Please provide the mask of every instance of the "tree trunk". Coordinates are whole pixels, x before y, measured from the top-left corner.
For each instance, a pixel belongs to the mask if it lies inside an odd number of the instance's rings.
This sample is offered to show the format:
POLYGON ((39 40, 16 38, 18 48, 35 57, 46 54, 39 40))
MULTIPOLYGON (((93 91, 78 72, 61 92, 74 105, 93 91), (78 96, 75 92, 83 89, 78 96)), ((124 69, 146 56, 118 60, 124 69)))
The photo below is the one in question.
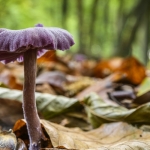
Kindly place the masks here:
POLYGON ((63 0, 62 3, 62 25, 65 30, 67 27, 67 19, 68 5, 68 0, 63 0))
POLYGON ((130 17, 132 17, 136 18, 135 24, 131 27, 130 25, 129 28, 124 28, 123 26, 122 31, 120 31, 120 35, 119 36, 117 50, 115 54, 115 55, 124 57, 130 54, 130 53, 132 49, 132 44, 134 41, 137 33, 142 21, 143 17, 145 13, 146 6, 148 1, 146 0, 141 0, 135 8, 133 12, 132 10, 126 17, 123 24, 127 24, 127 21, 130 19, 134 19, 130 17), (129 29, 130 27, 131 29, 131 30, 129 29), (126 36, 124 35, 125 33, 126 35, 126 36))
POLYGON ((79 33, 78 37, 79 47, 79 51, 77 52, 81 53, 85 53, 85 48, 84 41, 85 43, 84 34, 84 27, 83 23, 84 25, 83 18, 83 0, 77 0, 77 2, 76 0, 77 4, 78 18, 78 33, 79 33))
POLYGON ((95 31, 95 24, 97 17, 97 12, 96 14, 98 3, 99 0, 93 0, 93 3, 91 7, 91 16, 90 17, 92 18, 90 18, 89 33, 90 40, 89 44, 89 48, 91 51, 93 43, 94 39, 95 31))

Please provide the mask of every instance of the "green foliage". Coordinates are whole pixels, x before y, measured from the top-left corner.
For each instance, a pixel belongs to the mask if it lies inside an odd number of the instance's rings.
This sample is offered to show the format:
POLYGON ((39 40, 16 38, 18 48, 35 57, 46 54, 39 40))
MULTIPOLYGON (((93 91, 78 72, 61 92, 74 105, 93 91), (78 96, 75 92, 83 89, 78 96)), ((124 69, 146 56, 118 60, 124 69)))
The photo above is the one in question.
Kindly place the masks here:
POLYGON ((76 42, 72 52, 77 52, 84 53, 91 56, 95 56, 99 58, 102 56, 105 57, 111 56, 113 55, 126 56, 130 54, 134 54, 142 59, 146 60, 147 56, 147 52, 149 47, 149 42, 145 42, 149 39, 148 33, 150 33, 149 28, 145 28, 146 25, 149 24, 150 20, 147 14, 149 14, 149 8, 150 2, 145 0, 144 1, 140 0, 131 1, 121 0, 86 0, 88 1, 80 0, 73 1, 65 0, 51 0, 47 1, 39 0, 38 1, 34 0, 18 1, 20 0, 8 0, 6 1, 0 0, 0 11, 1 9, 0 18, 0 27, 3 28, 19 29, 22 28, 31 27, 38 23, 42 23, 45 26, 55 26, 67 29, 68 31, 72 33, 76 42), (143 14, 141 18, 139 18, 139 14, 143 14), (141 30, 143 34, 141 37, 141 30), (144 52, 141 50, 144 49, 144 52), (141 11, 141 13, 138 12, 141 11))
POLYGON ((140 96, 150 91, 150 85, 149 87, 150 83, 150 78, 148 77, 146 77, 143 81, 139 87, 139 93, 138 91, 137 95, 140 96))

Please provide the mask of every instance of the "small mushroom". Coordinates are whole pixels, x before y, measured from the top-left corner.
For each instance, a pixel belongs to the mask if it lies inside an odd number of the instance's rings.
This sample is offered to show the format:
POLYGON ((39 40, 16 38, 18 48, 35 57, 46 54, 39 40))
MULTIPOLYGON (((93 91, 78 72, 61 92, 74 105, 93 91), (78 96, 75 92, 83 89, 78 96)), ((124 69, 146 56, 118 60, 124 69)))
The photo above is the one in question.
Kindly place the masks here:
POLYGON ((19 30, 11 30, 3 28, 0 29, 0 61, 6 64, 7 63, 12 62, 17 60, 18 62, 24 61, 24 78, 23 99, 23 107, 24 117, 26 121, 27 127, 30 143, 29 149, 32 150, 36 150, 40 149, 41 131, 41 126, 39 117, 37 111, 35 97, 35 89, 36 67, 36 58, 42 56, 46 51, 50 49, 53 50, 58 50, 56 49, 64 50, 69 49, 74 43, 73 39, 70 33, 65 30, 58 28, 53 28, 45 27, 44 28, 42 24, 37 24, 36 27, 19 30))

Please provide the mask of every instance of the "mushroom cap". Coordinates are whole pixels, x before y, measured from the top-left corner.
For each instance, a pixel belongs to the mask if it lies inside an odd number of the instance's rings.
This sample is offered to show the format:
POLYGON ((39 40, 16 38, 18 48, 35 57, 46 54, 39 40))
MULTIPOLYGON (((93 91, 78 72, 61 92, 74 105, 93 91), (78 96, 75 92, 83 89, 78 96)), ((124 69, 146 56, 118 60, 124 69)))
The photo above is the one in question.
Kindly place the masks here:
POLYGON ((57 49, 61 50, 65 50, 70 48, 74 43, 74 41, 70 33, 67 31, 63 29, 52 27, 51 28, 47 27, 43 27, 39 25, 38 25, 35 27, 19 30, 13 30, 2 28, 0 28, 0 61, 6 64, 7 63, 14 61, 16 61, 16 60, 20 62, 23 61, 23 55, 25 51, 30 50, 37 50, 37 57, 39 57, 43 55, 47 50, 57 50, 57 49))

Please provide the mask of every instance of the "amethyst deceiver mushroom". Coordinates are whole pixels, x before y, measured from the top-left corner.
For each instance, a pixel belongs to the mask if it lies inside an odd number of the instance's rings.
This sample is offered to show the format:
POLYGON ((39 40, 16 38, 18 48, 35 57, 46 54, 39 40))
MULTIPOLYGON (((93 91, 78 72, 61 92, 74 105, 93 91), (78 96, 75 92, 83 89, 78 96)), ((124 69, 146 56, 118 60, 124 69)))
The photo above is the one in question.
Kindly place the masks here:
POLYGON ((15 61, 24 61, 24 78, 23 99, 23 107, 24 117, 26 121, 28 133, 29 135, 30 145, 29 149, 31 150, 40 149, 41 131, 41 126, 39 118, 37 111, 35 97, 35 89, 36 67, 36 58, 42 56, 46 51, 47 50, 58 50, 56 49, 64 50, 69 49, 74 43, 73 39, 70 33, 65 30, 59 28, 55 28, 43 27, 43 25, 39 24, 35 27, 19 30, 11 30, 3 28, 0 29, 0 61, 6 64, 7 63, 15 61))

